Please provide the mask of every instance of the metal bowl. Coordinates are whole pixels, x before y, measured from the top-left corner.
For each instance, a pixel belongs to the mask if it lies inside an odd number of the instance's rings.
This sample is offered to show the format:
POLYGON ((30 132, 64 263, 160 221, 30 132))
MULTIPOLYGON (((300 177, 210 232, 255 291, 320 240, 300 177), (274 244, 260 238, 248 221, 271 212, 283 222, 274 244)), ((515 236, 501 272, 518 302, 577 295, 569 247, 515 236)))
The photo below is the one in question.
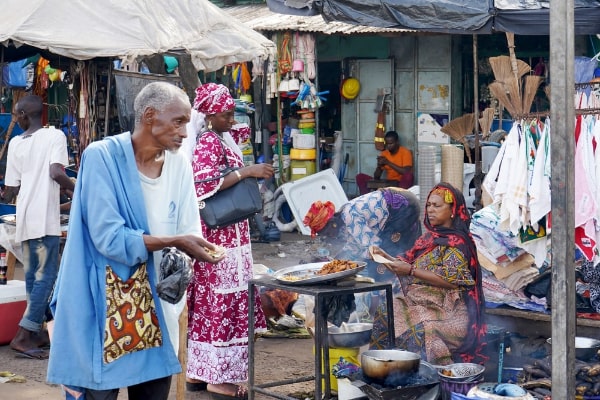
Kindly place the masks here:
POLYGON ((373 327, 373 323, 344 323, 339 327, 334 326, 328 328, 328 334, 329 346, 341 348, 353 348, 360 347, 369 343, 371 336, 373 327))
POLYGON ((473 363, 453 363, 438 369, 438 374, 441 380, 457 382, 474 382, 480 379, 485 371, 485 366, 473 363))
MULTIPOLYGON (((600 340, 584 337, 575 337, 575 354, 576 358, 582 360, 586 361, 591 359, 597 355, 600 348, 600 340)), ((547 338, 547 343, 551 345, 552 343, 551 338, 547 338)))
POLYGON ((391 374, 395 377, 405 376, 409 374, 418 373, 420 365, 420 355, 415 353, 402 350, 369 350, 361 353, 361 367, 364 375, 372 379, 380 381, 385 381, 391 374))

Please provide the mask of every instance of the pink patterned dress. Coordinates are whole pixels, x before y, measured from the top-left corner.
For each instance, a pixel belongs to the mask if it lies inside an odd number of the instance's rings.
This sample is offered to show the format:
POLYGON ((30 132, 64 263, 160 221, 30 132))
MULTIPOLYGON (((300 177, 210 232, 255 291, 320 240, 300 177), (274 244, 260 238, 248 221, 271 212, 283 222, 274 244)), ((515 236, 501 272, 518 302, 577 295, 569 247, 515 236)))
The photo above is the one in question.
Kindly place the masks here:
MULTIPOLYGON (((247 380, 248 368, 248 281, 252 278, 253 262, 248 221, 243 221, 223 228, 213 229, 202 226, 204 236, 208 241, 227 248, 225 259, 216 264, 194 261, 194 277, 188 289, 188 353, 187 376, 213 384, 242 382, 247 380)), ((205 132, 198 138, 192 161, 194 176, 196 181, 219 176, 221 170, 226 167, 220 138, 215 132, 205 132)), ((216 192, 224 179, 216 179, 208 182, 196 183, 196 193, 199 200, 209 197, 216 192)), ((266 331, 266 322, 260 303, 260 298, 256 295, 255 320, 255 332, 266 331)), ((243 167, 243 161, 239 154, 230 147, 223 143, 230 166, 243 167)))

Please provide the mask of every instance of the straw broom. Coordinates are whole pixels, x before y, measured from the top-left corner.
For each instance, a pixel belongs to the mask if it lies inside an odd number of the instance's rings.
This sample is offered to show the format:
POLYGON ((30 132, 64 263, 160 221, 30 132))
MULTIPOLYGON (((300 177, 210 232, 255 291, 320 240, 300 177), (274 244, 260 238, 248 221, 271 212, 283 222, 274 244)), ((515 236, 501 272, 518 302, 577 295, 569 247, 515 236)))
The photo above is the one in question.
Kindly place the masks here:
POLYGON ((465 137, 473 132, 475 121, 475 113, 470 113, 454 119, 445 124, 440 130, 449 136, 453 139, 463 144, 465 152, 470 163, 472 163, 471 156, 470 147, 465 137))
MULTIPOLYGON (((519 113, 511 101, 504 86, 501 82, 495 81, 488 85, 489 88, 492 94, 509 113, 511 116, 515 116, 519 113)), ((519 104, 519 108, 521 107, 519 104)))
POLYGON ((513 75, 512 71, 512 67, 508 56, 500 56, 496 57, 490 57, 489 62, 492 68, 493 73, 496 81, 504 83, 508 81, 513 75))
POLYGON ((522 100, 522 111, 524 115, 530 112, 532 104, 538 89, 541 83, 543 78, 539 76, 535 75, 529 75, 525 77, 525 82, 522 100))
POLYGON ((507 82, 506 86, 510 99, 511 103, 518 114, 523 114, 522 107, 522 99, 520 87, 520 80, 513 78, 507 82))
POLYGON ((544 88, 544 92, 549 100, 550 100, 551 92, 551 86, 550 84, 546 84, 544 88))
POLYGON ((493 121, 495 110, 494 108, 488 107, 482 113, 482 118, 479 119, 479 123, 481 128, 482 134, 482 139, 487 140, 490 134, 491 128, 493 121))
MULTIPOLYGON (((489 62, 492 68, 494 74, 495 80, 505 83, 515 76, 513 69, 513 63, 509 56, 498 56, 496 57, 490 57, 489 62)), ((517 59, 516 64, 517 75, 519 78, 531 71, 531 67, 525 62, 521 60, 517 59)))

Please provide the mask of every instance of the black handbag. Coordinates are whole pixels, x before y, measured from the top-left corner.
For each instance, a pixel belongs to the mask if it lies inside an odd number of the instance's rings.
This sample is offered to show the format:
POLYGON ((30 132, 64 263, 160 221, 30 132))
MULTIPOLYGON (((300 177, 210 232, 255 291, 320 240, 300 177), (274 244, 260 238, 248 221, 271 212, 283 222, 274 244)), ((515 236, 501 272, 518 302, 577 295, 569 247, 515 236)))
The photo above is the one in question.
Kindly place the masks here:
MULTIPOLYGON (((199 210, 202 221, 211 229, 215 229, 233 224, 249 218, 262 211, 263 205, 257 179, 253 177, 249 177, 240 180, 239 182, 228 188, 218 191, 210 197, 198 202, 199 210)), ((196 182, 204 182, 221 178, 237 169, 230 166, 226 156, 225 147, 219 137, 223 150, 225 163, 227 167, 221 171, 221 175, 217 177, 196 182)))

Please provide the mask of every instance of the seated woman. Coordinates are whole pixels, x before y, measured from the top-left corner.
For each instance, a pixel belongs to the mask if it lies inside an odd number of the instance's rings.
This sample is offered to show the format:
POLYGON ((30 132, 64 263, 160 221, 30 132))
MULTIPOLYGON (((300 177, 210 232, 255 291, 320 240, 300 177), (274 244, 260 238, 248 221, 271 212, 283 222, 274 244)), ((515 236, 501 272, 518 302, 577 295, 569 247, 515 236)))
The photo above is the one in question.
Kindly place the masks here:
POLYGON ((469 362, 474 360, 481 351, 482 340, 486 333, 486 327, 482 320, 483 298, 481 283, 481 272, 474 243, 469 233, 470 218, 462 193, 447 183, 439 183, 428 195, 424 220, 426 231, 407 252, 396 258, 377 246, 371 248, 371 254, 397 276, 402 288, 403 294, 397 298, 394 304, 394 325, 396 337, 396 347, 421 354, 422 358, 431 363, 444 365, 454 362, 469 362))

